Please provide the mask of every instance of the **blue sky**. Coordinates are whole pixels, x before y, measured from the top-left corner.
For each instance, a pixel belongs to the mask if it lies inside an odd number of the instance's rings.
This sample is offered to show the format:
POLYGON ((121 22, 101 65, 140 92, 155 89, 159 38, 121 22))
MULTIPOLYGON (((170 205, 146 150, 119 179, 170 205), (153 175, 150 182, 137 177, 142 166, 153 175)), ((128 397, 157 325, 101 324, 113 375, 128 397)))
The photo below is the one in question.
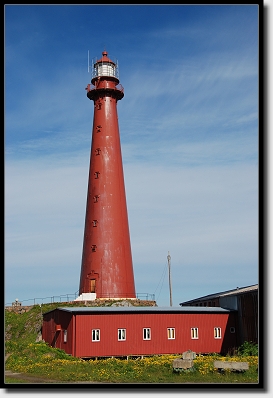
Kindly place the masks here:
POLYGON ((169 6, 119 6, 71 5, 65 6, 5 5, 5 302, 75 293, 79 286, 93 113, 92 103, 86 96, 85 88, 92 78, 87 70, 87 53, 98 59, 105 48, 110 58, 119 62, 120 82, 124 86, 125 96, 118 104, 119 122, 136 289, 137 293, 154 294, 158 305, 169 306, 167 259, 169 250, 171 259, 173 305, 204 295, 258 283, 258 5, 169 6))

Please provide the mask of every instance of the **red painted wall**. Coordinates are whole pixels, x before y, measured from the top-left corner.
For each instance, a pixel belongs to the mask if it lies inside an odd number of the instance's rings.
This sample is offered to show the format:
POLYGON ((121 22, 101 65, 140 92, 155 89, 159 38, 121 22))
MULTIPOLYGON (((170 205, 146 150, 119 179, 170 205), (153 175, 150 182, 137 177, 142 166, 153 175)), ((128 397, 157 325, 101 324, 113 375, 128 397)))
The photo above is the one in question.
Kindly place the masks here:
POLYGON ((74 340, 75 333, 74 324, 75 318, 73 314, 62 311, 56 309, 48 313, 43 316, 42 338, 51 346, 55 348, 59 348, 65 350, 69 354, 75 356, 74 345, 74 340), (67 342, 64 342, 64 330, 67 330, 67 342), (56 325, 59 325, 61 330, 56 330, 60 328, 56 325))
POLYGON ((125 314, 81 314, 73 315, 64 311, 54 310, 54 316, 57 323, 61 324, 62 331, 55 333, 60 335, 54 341, 46 329, 52 328, 52 324, 45 320, 43 330, 43 337, 48 343, 55 342, 55 347, 63 349, 68 353, 78 357, 144 355, 180 353, 189 350, 199 353, 207 353, 211 352, 224 353, 236 346, 236 333, 230 333, 230 327, 235 327, 234 313, 217 314, 213 313, 201 314, 184 313, 180 314, 172 313, 141 314, 137 313, 125 314), (92 329, 100 329, 100 341, 92 342, 92 329), (126 329, 126 341, 118 341, 118 332, 120 328, 126 329), (151 340, 143 340, 143 328, 151 328, 151 340), (167 328, 175 328, 175 339, 170 341, 167 337, 167 328), (191 339, 191 327, 198 327, 199 339, 191 339), (214 327, 221 327, 222 339, 214 339, 214 327), (63 342, 63 329, 67 329, 67 343, 63 342))

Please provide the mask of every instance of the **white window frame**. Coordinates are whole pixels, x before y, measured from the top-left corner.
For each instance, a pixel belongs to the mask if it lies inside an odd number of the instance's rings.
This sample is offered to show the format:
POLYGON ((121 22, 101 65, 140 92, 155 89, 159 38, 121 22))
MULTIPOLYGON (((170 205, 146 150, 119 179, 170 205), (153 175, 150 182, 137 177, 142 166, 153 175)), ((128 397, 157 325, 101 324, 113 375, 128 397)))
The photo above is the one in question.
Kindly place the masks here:
POLYGON ((100 341, 100 329, 92 329, 92 341, 95 342, 100 341))
POLYGON ((221 339, 222 335, 221 337, 221 328, 219 327, 214 327, 214 338, 217 339, 221 339))
POLYGON ((151 328, 143 328, 143 340, 151 340, 151 328))
POLYGON ((118 341, 125 341, 126 339, 126 329, 122 328, 124 329, 118 329, 118 341))
POLYGON ((198 328, 196 327, 192 327, 191 330, 191 339, 199 339, 199 337, 198 328))
POLYGON ((67 330, 63 330, 63 342, 66 343, 67 343, 67 330))
POLYGON ((175 328, 167 328, 167 334, 168 340, 172 340, 175 339, 175 328))

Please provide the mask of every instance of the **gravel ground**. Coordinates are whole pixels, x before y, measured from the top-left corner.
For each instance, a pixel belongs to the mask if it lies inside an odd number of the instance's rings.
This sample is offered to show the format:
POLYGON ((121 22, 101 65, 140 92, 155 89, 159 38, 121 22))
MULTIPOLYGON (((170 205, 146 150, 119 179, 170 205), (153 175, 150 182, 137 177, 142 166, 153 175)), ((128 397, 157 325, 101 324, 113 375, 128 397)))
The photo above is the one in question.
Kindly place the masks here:
MULTIPOLYGON (((26 382, 21 384, 106 384, 104 383, 94 382, 90 381, 76 382, 59 381, 38 377, 33 375, 29 375, 21 373, 15 373, 11 371, 7 370, 5 370, 5 377, 8 377, 16 379, 24 380, 26 382)), ((14 384, 12 383, 8 383, 5 385, 14 384)), ((13 383, 17 385, 20 383, 13 383)))

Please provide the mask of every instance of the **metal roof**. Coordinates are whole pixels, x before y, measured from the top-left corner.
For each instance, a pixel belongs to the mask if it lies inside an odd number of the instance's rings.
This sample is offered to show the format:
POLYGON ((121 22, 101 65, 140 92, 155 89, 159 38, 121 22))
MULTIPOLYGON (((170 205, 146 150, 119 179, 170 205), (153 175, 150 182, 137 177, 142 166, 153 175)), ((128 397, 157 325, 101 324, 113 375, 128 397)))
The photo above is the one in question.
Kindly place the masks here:
POLYGON ((129 307, 57 307, 58 310, 81 314, 91 313, 95 314, 96 313, 227 313, 231 311, 220 307, 194 307, 190 306, 186 307, 140 307, 133 306, 129 307))
POLYGON ((249 286, 240 288, 238 287, 235 289, 225 291, 212 294, 204 296, 190 300, 184 301, 186 302, 181 302, 180 305, 187 303, 204 300, 208 300, 210 299, 217 298, 230 295, 234 295, 243 294, 252 291, 258 290, 258 284, 257 284, 249 286))
POLYGON ((231 291, 225 292, 220 296, 224 296, 236 294, 241 294, 249 292, 256 290, 258 290, 258 284, 250 286, 241 288, 239 288, 239 287, 231 291))

